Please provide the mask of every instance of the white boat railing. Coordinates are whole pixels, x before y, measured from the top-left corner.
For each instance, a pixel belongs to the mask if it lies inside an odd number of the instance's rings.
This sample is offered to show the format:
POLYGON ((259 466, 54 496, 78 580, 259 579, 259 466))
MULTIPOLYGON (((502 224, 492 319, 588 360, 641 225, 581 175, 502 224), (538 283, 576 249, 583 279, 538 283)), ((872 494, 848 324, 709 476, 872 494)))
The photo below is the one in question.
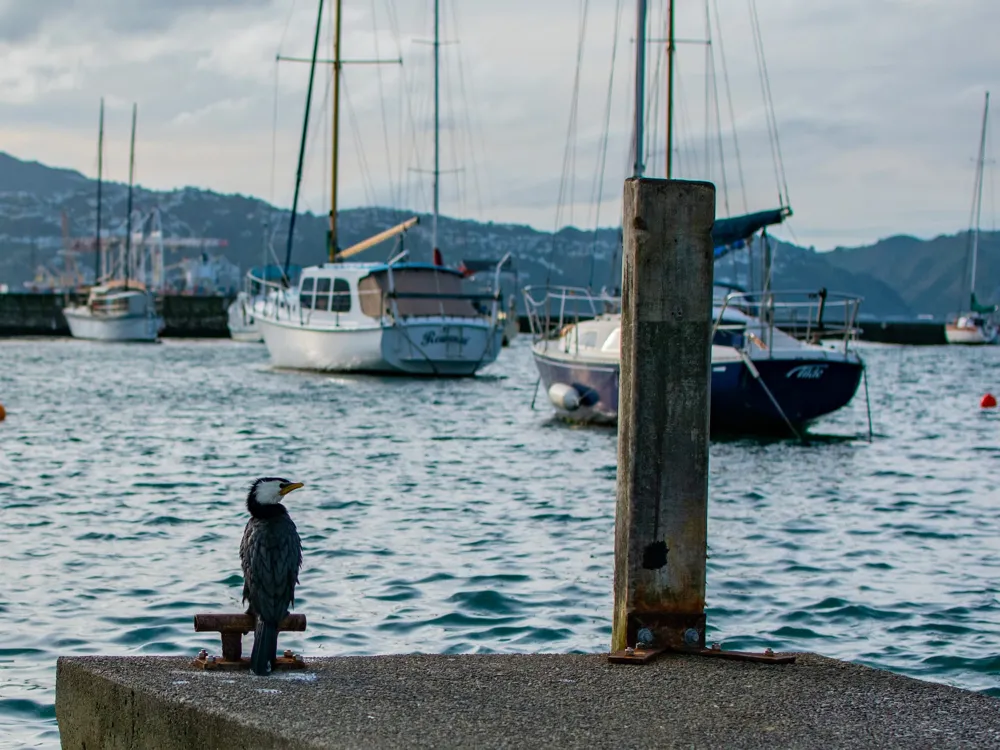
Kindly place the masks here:
MULTIPOLYGON (((410 291, 401 291, 395 288, 392 265, 387 268, 388 289, 364 290, 356 289, 359 301, 364 309, 363 300, 378 297, 377 309, 385 312, 381 319, 377 319, 382 326, 392 327, 407 319, 427 317, 456 318, 478 318, 488 320, 492 329, 501 326, 499 287, 488 293, 463 292, 453 293, 433 291, 426 292, 410 291), (400 311, 400 300, 423 300, 440 302, 438 313, 416 314, 400 311), (443 304, 448 301, 468 301, 476 311, 476 315, 461 315, 448 313, 443 304), (482 310, 478 304, 484 302, 489 304, 488 310, 482 310)), ((333 313, 338 316, 332 321, 335 326, 339 325, 339 311, 349 309, 353 290, 341 292, 335 291, 316 293, 314 305, 304 307, 301 303, 299 287, 291 287, 280 281, 272 281, 248 274, 253 283, 259 284, 264 303, 259 314, 279 322, 286 322, 304 326, 310 325, 314 312, 333 313), (338 304, 337 299, 346 299, 346 304, 338 304), (321 299, 322 305, 316 305, 321 299)), ((328 326, 331 321, 327 318, 321 322, 328 326)), ((509 254, 498 265, 498 271, 507 258, 509 254)))
POLYGON ((533 341, 550 338, 557 338, 560 332, 567 326, 598 317, 602 314, 620 312, 621 303, 619 298, 603 291, 595 292, 583 287, 559 286, 548 286, 540 291, 528 286, 523 289, 526 309, 533 341))
MULTIPOLYGON (((862 297, 837 292, 798 290, 780 290, 766 292, 735 292, 713 297, 713 305, 718 311, 712 328, 712 341, 718 341, 719 332, 731 332, 732 345, 739 348, 771 349, 777 340, 792 338, 813 343, 821 341, 843 342, 845 353, 861 332, 857 324, 862 297), (747 317, 739 321, 725 318, 728 311, 737 311, 747 317)), ((621 313, 621 299, 604 291, 594 292, 583 287, 553 286, 537 289, 528 286, 523 291, 533 341, 559 338, 568 327, 604 314, 621 313)))
POLYGON ((712 340, 717 341, 719 332, 733 332, 734 344, 738 348, 749 348, 752 344, 760 349, 771 350, 783 335, 818 345, 819 341, 842 342, 846 354, 851 343, 857 340, 860 329, 857 325, 862 297, 822 289, 818 291, 788 290, 761 292, 732 292, 715 304, 719 311, 715 318, 712 340), (742 320, 726 319, 726 311, 737 311, 747 318, 742 320))

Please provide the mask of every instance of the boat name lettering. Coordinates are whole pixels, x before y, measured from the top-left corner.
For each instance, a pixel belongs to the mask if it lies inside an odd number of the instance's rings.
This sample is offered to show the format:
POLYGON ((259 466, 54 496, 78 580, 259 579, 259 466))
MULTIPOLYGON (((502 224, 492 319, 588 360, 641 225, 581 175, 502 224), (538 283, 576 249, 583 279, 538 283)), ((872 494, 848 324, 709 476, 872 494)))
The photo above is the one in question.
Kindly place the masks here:
POLYGON ((421 342, 423 346, 434 344, 453 344, 466 345, 469 339, 457 334, 439 334, 433 331, 429 331, 423 334, 421 342))
POLYGON ((786 378, 790 378, 794 377, 800 379, 818 379, 822 378, 827 368, 827 365, 819 364, 812 364, 810 365, 804 365, 793 368, 786 373, 786 378))

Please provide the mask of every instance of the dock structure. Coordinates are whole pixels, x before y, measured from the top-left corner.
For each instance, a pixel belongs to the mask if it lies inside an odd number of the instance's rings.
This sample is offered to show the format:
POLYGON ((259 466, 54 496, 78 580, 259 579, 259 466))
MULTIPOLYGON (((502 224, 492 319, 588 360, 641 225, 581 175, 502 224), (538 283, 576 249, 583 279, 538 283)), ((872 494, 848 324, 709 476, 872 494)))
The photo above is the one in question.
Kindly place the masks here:
POLYGON ((636 179, 626 182, 619 469, 615 547, 615 602, 609 652, 597 654, 359 656, 305 659, 305 668, 258 677, 245 670, 199 669, 190 657, 63 657, 57 663, 56 713, 63 747, 179 750, 191 748, 478 748, 793 748, 1000 747, 1000 702, 992 697, 809 654, 738 654, 705 646, 705 569, 708 491, 709 329, 711 322, 711 231, 715 189, 708 183, 636 179))
POLYGON ((59 660, 57 710, 63 748, 246 750, 341 748, 690 748, 830 750, 834 748, 984 748, 1000 746, 1000 701, 986 696, 811 655, 800 655, 794 665, 774 666, 671 654, 641 666, 609 664, 603 655, 411 655, 309 659, 309 669, 261 679, 247 672, 212 672, 193 669, 187 657, 79 657, 59 660))

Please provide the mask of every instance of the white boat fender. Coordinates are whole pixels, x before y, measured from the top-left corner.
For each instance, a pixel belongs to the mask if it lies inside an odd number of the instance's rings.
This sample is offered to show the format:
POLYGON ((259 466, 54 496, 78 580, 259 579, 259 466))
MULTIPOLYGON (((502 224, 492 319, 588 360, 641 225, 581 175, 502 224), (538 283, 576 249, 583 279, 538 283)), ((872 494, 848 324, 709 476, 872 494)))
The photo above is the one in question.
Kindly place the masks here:
POLYGON ((552 403, 558 408, 568 411, 573 411, 579 408, 581 399, 580 394, 575 388, 569 385, 561 383, 553 383, 548 390, 548 395, 552 403))

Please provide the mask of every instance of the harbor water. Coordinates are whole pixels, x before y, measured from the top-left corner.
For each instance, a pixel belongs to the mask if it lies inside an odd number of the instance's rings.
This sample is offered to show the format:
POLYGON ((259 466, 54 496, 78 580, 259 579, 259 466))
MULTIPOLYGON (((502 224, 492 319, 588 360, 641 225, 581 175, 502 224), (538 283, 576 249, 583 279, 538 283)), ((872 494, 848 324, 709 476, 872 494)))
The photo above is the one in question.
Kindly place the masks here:
MULTIPOLYGON (((477 377, 464 380, 418 380, 274 371, 262 345, 186 340, 153 345, 98 344, 62 339, 0 341, 0 401, 8 413, 0 432, 0 747, 58 747, 54 697, 56 656, 95 654, 195 654, 203 647, 218 651, 218 635, 193 633, 194 613, 243 611, 238 550, 246 514, 243 502, 249 480, 265 474, 306 482, 288 501, 305 547, 295 610, 308 615, 307 633, 282 635, 281 646, 315 656, 418 652, 589 652, 607 649, 610 633, 616 457, 616 430, 569 426, 552 420, 544 392, 531 407, 536 375, 525 336, 477 377)), ((870 443, 863 389, 850 407, 814 426, 808 446, 789 439, 713 441, 711 452, 708 596, 709 638, 733 649, 807 650, 1000 696, 1000 496, 995 479, 1000 463, 1000 413, 978 409, 983 392, 1000 389, 1000 349, 865 347, 875 436, 870 443)))

